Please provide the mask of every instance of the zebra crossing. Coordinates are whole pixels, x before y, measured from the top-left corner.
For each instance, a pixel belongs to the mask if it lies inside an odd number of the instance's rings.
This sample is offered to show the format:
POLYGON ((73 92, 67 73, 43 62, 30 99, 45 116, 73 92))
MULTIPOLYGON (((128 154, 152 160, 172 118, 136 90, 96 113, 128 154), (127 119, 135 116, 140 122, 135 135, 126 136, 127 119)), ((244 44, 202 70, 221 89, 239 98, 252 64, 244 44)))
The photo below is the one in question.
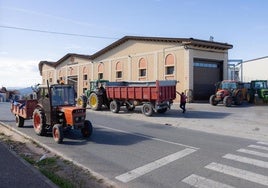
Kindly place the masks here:
MULTIPOLYGON (((268 187, 268 142, 260 142, 262 141, 254 143, 256 144, 249 145, 245 148, 241 148, 237 150, 235 154, 233 153, 229 153, 222 156, 223 160, 219 163, 215 162, 212 162, 205 166, 204 165, 204 169, 217 173, 230 176, 234 178, 238 178, 241 180, 245 180, 260 186, 268 187), (263 169, 260 171, 265 173, 258 173, 243 169, 238 168, 234 165, 239 162, 238 166, 245 165, 256 168, 263 169), (224 164, 224 160, 234 162, 233 167, 228 164, 224 164)), ((224 183, 219 180, 208 177, 204 177, 199 174, 192 174, 187 177, 181 181, 193 187, 200 188, 213 188, 211 187, 220 188, 226 188, 241 187, 238 182, 236 185, 228 185, 228 182, 225 181, 224 183)))

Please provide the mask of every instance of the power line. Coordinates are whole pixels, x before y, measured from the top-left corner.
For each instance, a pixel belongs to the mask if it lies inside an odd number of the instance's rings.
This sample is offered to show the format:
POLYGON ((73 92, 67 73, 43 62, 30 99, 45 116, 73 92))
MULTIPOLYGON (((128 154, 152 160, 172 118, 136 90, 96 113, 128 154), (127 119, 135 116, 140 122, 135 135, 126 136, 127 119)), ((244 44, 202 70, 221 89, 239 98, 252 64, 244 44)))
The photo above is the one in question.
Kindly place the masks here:
POLYGON ((90 38, 107 39, 113 39, 117 40, 119 38, 108 37, 98 36, 90 35, 86 35, 70 33, 59 32, 43 30, 31 29, 22 27, 18 27, 10 26, 0 25, 1 28, 10 29, 20 30, 34 32, 44 33, 51 34, 64 35, 68 36, 85 37, 90 38))

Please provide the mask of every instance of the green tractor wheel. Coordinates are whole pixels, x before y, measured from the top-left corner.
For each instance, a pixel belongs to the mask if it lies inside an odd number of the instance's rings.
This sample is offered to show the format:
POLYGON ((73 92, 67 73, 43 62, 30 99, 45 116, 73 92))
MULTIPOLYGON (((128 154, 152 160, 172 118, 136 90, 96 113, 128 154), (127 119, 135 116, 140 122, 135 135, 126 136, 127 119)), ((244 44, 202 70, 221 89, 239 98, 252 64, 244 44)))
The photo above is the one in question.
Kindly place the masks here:
POLYGON ((103 102, 102 96, 99 96, 95 93, 91 93, 89 97, 88 103, 91 109, 97 111, 95 110, 100 110, 102 106, 103 102))
POLYGON ((254 104, 256 105, 260 105, 264 103, 263 100, 264 99, 262 99, 258 96, 254 96, 254 104))
POLYGON ((79 107, 86 108, 87 104, 86 99, 87 101, 86 96, 80 96, 77 100, 77 106, 79 107))

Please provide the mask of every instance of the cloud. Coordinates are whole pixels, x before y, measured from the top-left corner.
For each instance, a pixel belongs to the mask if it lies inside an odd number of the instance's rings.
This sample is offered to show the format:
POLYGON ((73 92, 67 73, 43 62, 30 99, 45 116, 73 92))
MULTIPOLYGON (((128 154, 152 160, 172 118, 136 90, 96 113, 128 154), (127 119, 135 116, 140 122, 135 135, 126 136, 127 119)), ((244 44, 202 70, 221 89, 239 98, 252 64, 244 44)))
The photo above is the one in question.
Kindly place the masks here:
POLYGON ((1 58, 0 56, 0 86, 11 87, 29 87, 34 84, 42 82, 41 77, 38 68, 38 61, 32 60, 26 60, 7 58, 1 58))

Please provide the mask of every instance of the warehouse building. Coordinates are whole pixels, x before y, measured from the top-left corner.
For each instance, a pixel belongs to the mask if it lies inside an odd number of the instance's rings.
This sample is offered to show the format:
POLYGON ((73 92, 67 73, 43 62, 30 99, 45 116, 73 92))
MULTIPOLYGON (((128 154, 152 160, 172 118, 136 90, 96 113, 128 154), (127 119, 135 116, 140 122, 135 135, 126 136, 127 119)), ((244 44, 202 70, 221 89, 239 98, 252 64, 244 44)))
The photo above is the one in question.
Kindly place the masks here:
POLYGON ((167 80, 177 80, 177 91, 185 91, 191 100, 208 100, 209 96, 215 92, 215 83, 227 78, 228 74, 227 66, 228 62, 228 50, 232 48, 231 44, 188 38, 173 38, 153 37, 125 36, 92 55, 67 54, 56 62, 40 61, 39 68, 43 84, 48 80, 52 84, 58 80, 62 80, 66 83, 74 83, 78 97, 89 87, 89 80, 103 79, 113 81, 144 81, 167 80))
POLYGON ((245 82, 249 82, 252 80, 268 80, 268 56, 264 57, 263 57, 251 60, 241 62, 243 63, 238 66, 239 67, 240 75, 242 75, 242 80, 245 82))

